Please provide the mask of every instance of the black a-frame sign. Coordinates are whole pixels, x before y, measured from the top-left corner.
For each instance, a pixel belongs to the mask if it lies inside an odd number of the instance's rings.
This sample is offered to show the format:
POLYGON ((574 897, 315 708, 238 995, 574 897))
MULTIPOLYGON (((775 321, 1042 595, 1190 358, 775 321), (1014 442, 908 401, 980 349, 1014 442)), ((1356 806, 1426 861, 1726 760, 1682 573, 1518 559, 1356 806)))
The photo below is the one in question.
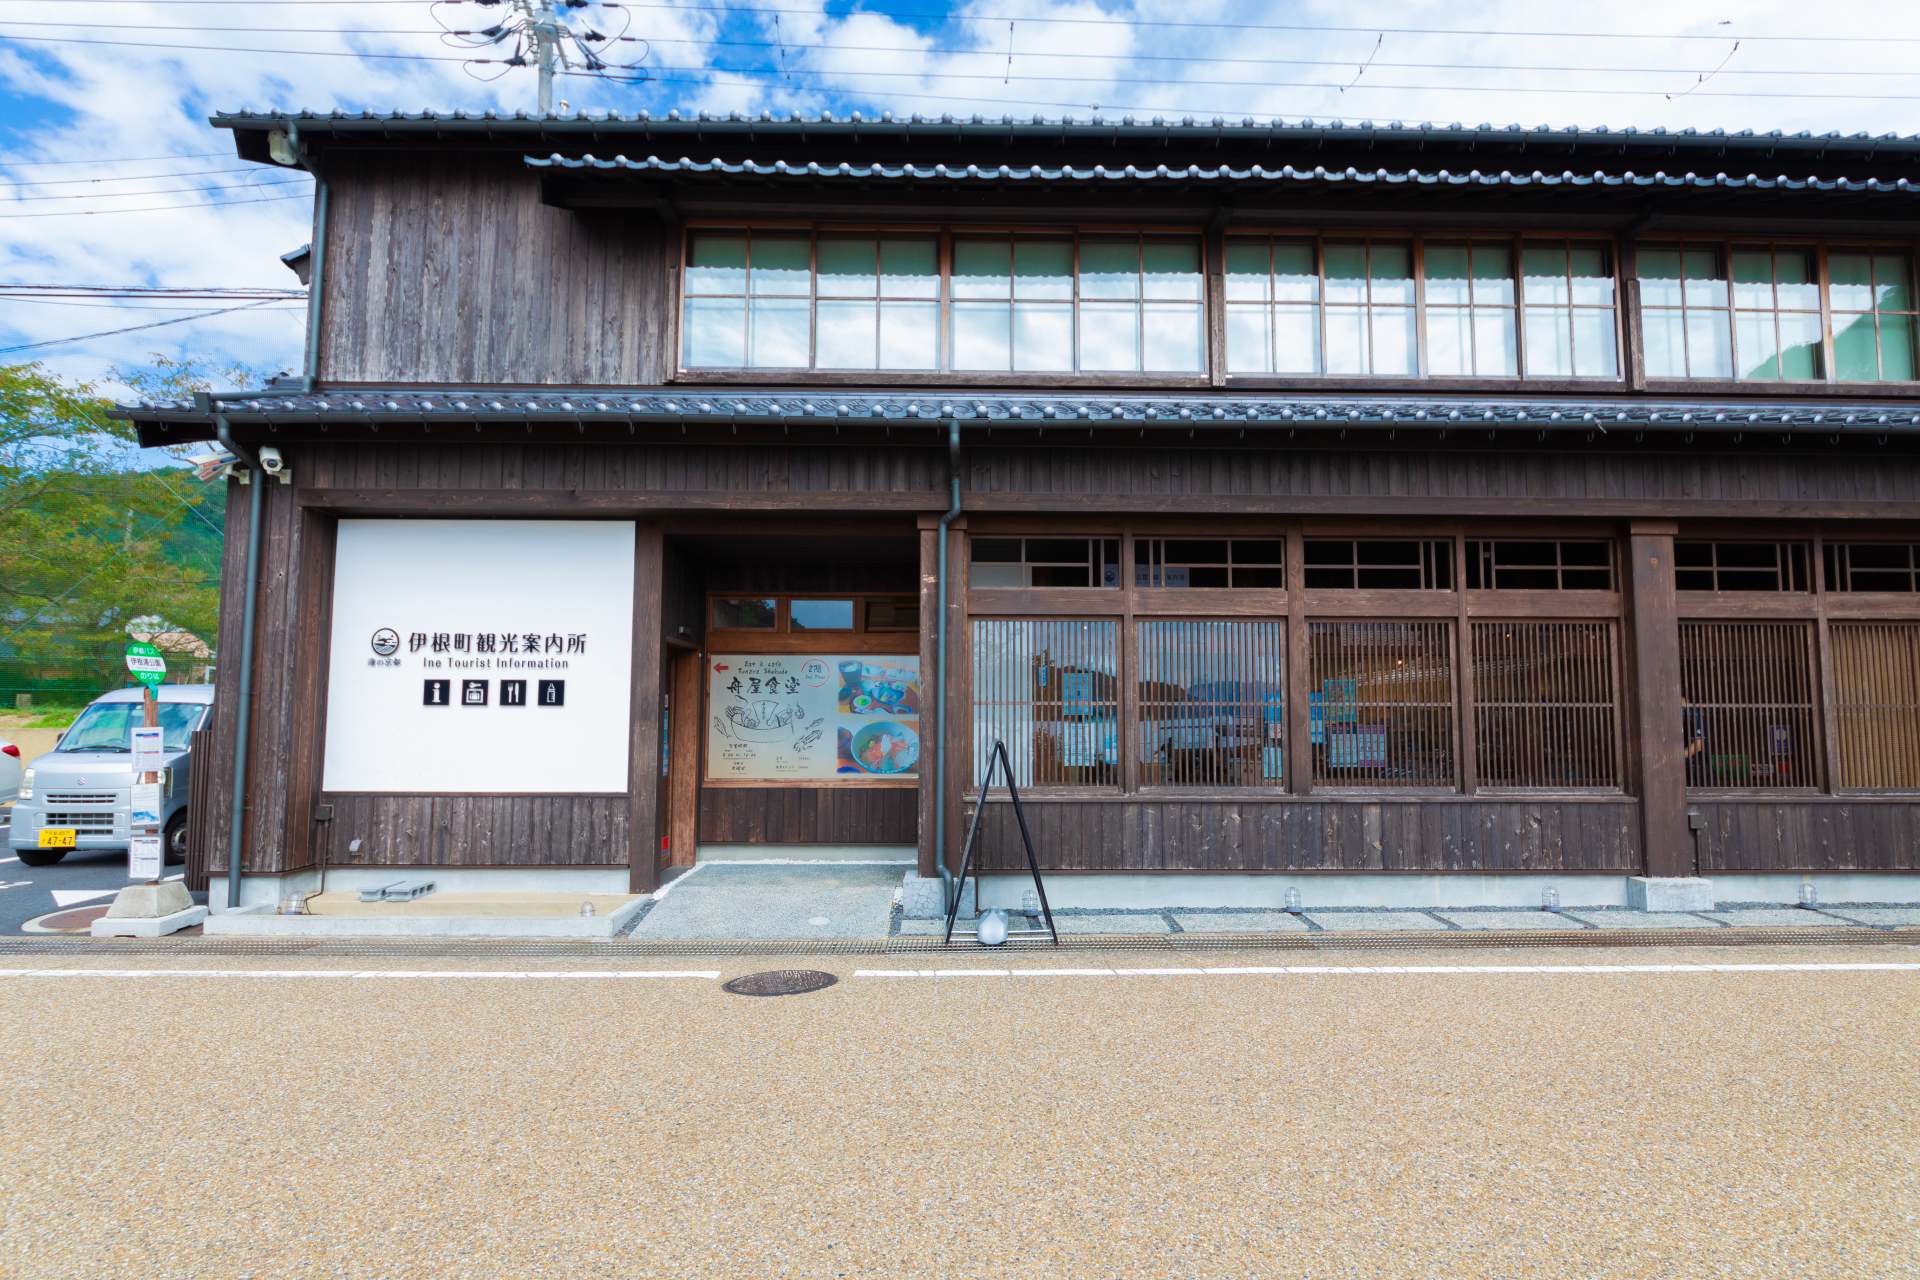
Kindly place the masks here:
POLYGON ((1008 930, 1008 940, 1048 938, 1057 946, 1059 938, 1050 907, 1004 741, 996 738, 989 754, 989 767, 967 832, 961 865, 946 916, 945 942, 950 945, 957 936, 962 940, 977 940, 977 930, 963 930, 956 936, 955 923, 969 871, 975 875, 976 911, 978 904, 978 873, 972 866, 985 805, 997 772, 1007 788, 1024 846, 1025 853, 1045 922, 1045 929, 1008 930))

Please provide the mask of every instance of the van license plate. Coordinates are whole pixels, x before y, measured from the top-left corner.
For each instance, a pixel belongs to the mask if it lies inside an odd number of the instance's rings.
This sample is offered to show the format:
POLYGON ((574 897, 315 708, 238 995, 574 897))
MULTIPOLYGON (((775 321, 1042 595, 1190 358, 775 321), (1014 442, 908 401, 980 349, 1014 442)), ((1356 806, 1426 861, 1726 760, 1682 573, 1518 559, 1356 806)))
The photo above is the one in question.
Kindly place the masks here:
POLYGON ((39 848, 75 848, 77 841, 77 829, 57 829, 49 828, 39 831, 38 842, 39 848))

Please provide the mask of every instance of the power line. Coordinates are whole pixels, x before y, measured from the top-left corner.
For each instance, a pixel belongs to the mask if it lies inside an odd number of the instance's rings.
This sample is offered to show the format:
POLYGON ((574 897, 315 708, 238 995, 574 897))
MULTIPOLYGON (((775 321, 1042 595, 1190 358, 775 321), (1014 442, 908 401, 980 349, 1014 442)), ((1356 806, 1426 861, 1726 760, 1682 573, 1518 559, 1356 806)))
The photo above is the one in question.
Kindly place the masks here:
POLYGON ((201 159, 219 157, 231 157, 234 153, 230 150, 207 153, 175 153, 151 156, 107 158, 92 157, 63 160, 14 160, 0 157, 0 167, 15 168, 61 166, 77 164, 103 164, 144 163, 174 160, 201 159))
POLYGON ((0 282, 0 293, 42 296, 111 297, 145 298, 160 297, 213 299, 247 298, 283 299, 307 297, 305 289, 253 286, 187 286, 0 282))
POLYGON ((0 183, 0 188, 32 187, 39 188, 56 186, 109 183, 174 178, 183 178, 248 172, 253 173, 263 172, 262 166, 254 164, 225 168, 179 172, 166 172, 115 177, 100 177, 73 179, 28 181, 0 183))
POLYGON ((123 192, 91 192, 57 195, 16 196, 10 200, 0 200, 0 205, 61 200, 95 200, 119 198, 129 198, 168 194, 208 194, 236 191, 248 191, 294 184, 311 180, 311 175, 302 174, 280 180, 197 187, 183 187, 123 192))
MULTIPOLYGON (((66 308, 109 309, 132 311, 168 312, 178 314, 200 310, 194 307, 156 306, 124 301, 80 301, 30 297, 0 293, 0 297, 15 303, 66 308)), ((264 308, 268 310, 305 310, 304 304, 293 304, 264 308)))
POLYGON ((176 210, 201 209, 280 201, 311 199, 310 195, 303 193, 241 200, 214 200, 182 204, 112 209, 49 211, 20 214, 0 214, 0 220, 51 217, 99 216, 105 215, 176 210))
POLYGON ((312 50, 234 46, 216 46, 53 37, 3 35, 0 39, 6 41, 208 52, 239 52, 294 56, 319 56, 408 61, 491 63, 504 60, 484 58, 466 58, 454 55, 411 54, 332 50, 312 50))
POLYGON ((153 329, 260 307, 265 302, 253 302, 236 306, 206 311, 191 315, 110 330, 5 347, 0 347, 0 354, 9 354, 153 329))

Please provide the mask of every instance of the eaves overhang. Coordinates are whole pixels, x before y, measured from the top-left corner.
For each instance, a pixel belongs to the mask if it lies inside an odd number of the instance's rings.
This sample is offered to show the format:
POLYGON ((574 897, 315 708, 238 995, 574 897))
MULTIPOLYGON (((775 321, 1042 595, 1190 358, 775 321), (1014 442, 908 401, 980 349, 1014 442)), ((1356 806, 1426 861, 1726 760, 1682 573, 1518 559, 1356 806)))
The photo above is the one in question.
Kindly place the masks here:
POLYGON ((1548 432, 1705 434, 1804 433, 1814 437, 1920 435, 1920 404, 1790 400, 1556 399, 1203 394, 1181 395, 791 390, 554 388, 538 389, 351 387, 312 392, 248 391, 119 407, 113 415, 136 424, 145 445, 209 438, 216 416, 234 425, 316 428, 418 424, 561 426, 679 425, 872 426, 1052 427, 1263 430, 1548 432))

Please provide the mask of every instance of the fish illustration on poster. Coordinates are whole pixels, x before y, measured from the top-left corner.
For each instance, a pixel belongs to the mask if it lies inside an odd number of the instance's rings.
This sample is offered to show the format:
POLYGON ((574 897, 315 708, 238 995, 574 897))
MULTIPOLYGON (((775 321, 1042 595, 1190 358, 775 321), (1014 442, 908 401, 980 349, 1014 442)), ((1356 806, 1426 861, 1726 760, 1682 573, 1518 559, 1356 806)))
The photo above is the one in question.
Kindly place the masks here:
POLYGON ((709 660, 707 780, 755 782, 910 779, 916 777, 921 747, 918 724, 923 694, 917 657, 857 655, 715 655, 709 660))

